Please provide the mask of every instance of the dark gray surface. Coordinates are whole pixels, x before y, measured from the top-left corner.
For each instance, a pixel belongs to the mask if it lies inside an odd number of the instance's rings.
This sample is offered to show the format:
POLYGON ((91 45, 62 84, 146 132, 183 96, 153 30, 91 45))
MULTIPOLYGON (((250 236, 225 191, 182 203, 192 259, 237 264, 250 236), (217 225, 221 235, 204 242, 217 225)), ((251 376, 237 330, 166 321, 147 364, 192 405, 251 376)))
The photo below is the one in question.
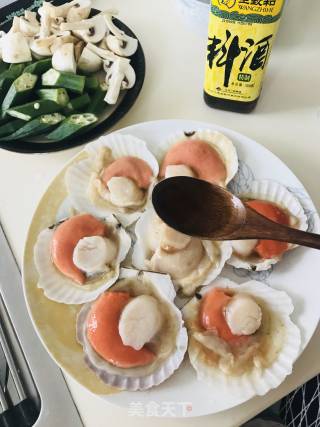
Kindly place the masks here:
POLYGON ((1 346, 0 347, 0 386, 3 388, 5 388, 7 372, 7 365, 6 360, 3 353, 1 346))

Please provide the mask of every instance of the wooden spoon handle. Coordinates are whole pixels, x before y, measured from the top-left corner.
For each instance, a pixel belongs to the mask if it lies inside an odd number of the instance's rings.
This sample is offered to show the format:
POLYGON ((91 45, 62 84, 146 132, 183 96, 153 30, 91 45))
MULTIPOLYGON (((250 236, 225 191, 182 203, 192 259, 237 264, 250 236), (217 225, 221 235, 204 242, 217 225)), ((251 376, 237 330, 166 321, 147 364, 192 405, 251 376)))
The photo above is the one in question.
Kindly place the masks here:
MULTIPOLYGON (((247 207, 246 223, 234 233, 236 239, 259 239, 266 240, 264 239, 282 241, 318 249, 320 249, 320 235, 312 233, 306 232, 282 225, 276 223, 259 214, 250 208, 247 207)), ((231 241, 234 236, 231 236, 231 241)))

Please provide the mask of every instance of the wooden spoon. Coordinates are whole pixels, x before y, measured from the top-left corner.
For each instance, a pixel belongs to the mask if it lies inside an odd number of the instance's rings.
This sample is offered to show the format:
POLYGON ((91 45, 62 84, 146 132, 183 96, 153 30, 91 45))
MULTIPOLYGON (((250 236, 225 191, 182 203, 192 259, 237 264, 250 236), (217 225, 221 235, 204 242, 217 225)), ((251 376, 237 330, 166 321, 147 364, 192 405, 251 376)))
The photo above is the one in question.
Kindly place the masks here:
POLYGON ((287 242, 320 249, 320 235, 301 231, 293 228, 278 224, 259 214, 247 206, 237 197, 223 188, 198 179, 187 177, 172 177, 164 180, 157 184, 153 191, 152 198, 153 205, 158 216, 169 226, 185 234, 204 239, 217 240, 267 239, 287 242))

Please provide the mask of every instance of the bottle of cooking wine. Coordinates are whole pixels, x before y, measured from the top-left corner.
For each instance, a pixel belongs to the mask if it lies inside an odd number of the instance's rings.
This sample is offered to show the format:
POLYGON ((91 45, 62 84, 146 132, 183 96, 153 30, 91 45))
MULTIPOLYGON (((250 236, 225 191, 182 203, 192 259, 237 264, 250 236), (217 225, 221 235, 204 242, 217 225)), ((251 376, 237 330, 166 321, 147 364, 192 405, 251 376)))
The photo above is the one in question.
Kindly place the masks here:
POLYGON ((211 0, 204 89, 204 100, 211 107, 232 111, 247 113, 253 110, 257 103, 261 92, 262 83, 268 60, 277 31, 285 0, 211 0))

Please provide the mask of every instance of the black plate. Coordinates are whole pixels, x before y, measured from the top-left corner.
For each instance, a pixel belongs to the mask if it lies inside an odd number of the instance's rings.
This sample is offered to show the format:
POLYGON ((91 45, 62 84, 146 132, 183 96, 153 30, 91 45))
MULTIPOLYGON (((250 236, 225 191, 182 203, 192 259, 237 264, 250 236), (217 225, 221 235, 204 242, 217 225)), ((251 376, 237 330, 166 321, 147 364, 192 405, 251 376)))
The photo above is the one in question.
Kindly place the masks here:
MULTIPOLYGON (((136 82, 133 88, 127 91, 113 112, 103 121, 83 134, 79 135, 75 138, 71 138, 58 142, 48 142, 38 143, 19 140, 21 141, 0 142, 0 147, 10 151, 25 153, 43 153, 59 151, 75 147, 92 141, 102 135, 113 126, 130 110, 137 98, 142 88, 145 75, 145 57, 139 41, 137 52, 131 58, 131 62, 136 74, 136 82)), ((14 15, 23 15, 25 9, 29 9, 35 11, 41 6, 43 0, 19 0, 0 9, 0 30, 7 31, 10 29, 12 21, 14 15)), ((136 38, 135 34, 123 23, 117 19, 114 19, 115 24, 128 35, 136 38)), ((66 0, 56 0, 51 2, 56 5, 66 3, 66 0)), ((93 15, 99 12, 93 9, 93 15)))

